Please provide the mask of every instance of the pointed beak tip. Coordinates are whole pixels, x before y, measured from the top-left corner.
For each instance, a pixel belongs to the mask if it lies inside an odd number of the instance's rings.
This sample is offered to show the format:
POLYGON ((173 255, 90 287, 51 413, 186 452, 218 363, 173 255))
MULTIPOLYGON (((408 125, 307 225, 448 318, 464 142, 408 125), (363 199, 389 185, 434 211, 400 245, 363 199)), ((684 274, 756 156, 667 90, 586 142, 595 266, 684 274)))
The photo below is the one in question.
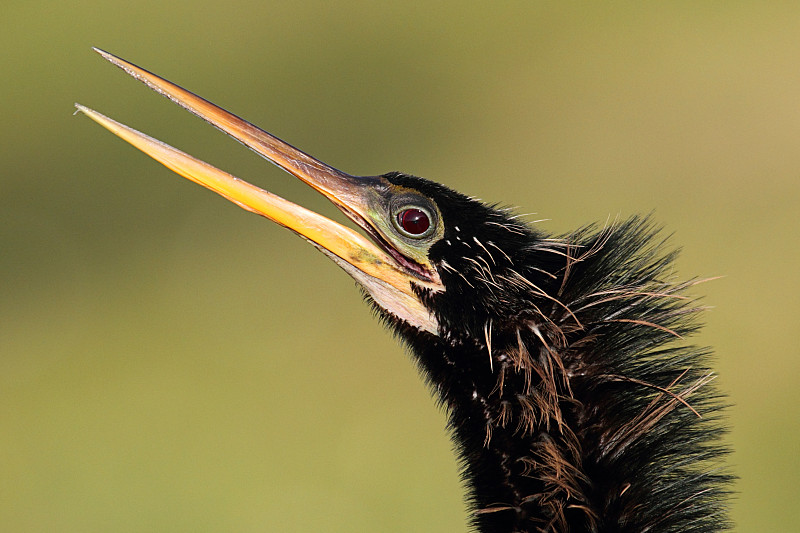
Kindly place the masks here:
POLYGON ((74 105, 74 112, 71 114, 74 116, 81 114, 88 116, 90 119, 101 114, 94 110, 76 102, 74 105))
POLYGON ((97 122, 101 123, 105 122, 115 122, 110 119, 101 113, 78 103, 74 103, 75 111, 73 112, 73 116, 80 114, 82 114, 97 122))

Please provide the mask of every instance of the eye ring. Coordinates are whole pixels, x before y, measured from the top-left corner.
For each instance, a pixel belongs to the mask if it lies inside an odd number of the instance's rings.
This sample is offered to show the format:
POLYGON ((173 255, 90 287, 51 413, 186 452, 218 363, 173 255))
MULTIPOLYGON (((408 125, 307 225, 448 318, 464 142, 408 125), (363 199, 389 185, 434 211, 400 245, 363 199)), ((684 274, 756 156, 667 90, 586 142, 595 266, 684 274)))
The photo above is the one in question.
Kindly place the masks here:
POLYGON ((434 218, 428 209, 418 205, 404 205, 397 209, 392 219, 394 226, 403 236, 414 239, 421 239, 431 234, 434 228, 434 218))

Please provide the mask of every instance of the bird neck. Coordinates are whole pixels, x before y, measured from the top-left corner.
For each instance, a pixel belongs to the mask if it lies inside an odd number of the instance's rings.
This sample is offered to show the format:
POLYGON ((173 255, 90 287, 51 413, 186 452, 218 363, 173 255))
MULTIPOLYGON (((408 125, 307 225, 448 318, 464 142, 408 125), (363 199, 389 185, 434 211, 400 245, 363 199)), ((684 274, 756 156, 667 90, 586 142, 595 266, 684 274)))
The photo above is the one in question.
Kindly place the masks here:
POLYGON ((558 353, 543 351, 530 337, 538 334, 531 330, 500 333, 501 328, 496 326, 491 345, 471 343, 465 339, 425 344, 418 353, 420 362, 448 412, 450 429, 463 463, 463 477, 468 487, 474 522, 481 531, 537 531, 545 525, 564 525, 582 520, 580 509, 567 507, 566 502, 580 500, 585 474, 581 472, 581 446, 572 428, 578 424, 577 416, 569 390, 570 385, 558 353))
POLYGON ((637 219, 576 243, 574 248, 592 252, 576 258, 565 257, 568 264, 545 290, 545 301, 531 303, 535 311, 486 318, 482 328, 472 324, 467 331, 455 329, 438 336, 413 331, 405 335, 426 377, 448 412, 449 424, 462 464, 475 524, 481 532, 566 531, 621 532, 705 532, 725 529, 724 486, 729 478, 715 464, 726 450, 716 442, 721 433, 715 414, 719 409, 718 396, 708 384, 712 377, 706 368, 708 352, 691 346, 670 346, 697 328, 691 317, 698 308, 680 293, 693 284, 663 282, 674 256, 661 254, 644 244, 652 241, 653 233, 641 220, 637 219))

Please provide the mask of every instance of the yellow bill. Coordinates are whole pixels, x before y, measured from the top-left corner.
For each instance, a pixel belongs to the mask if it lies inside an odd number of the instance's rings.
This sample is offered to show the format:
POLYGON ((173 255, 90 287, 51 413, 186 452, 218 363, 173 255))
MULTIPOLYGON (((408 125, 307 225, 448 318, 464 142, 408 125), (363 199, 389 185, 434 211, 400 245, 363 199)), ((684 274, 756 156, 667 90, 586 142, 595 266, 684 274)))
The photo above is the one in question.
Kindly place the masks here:
POLYGON ((337 170, 293 147, 265 131, 184 89, 139 67, 105 52, 95 49, 102 56, 152 88, 210 123, 322 193, 362 229, 370 238, 325 217, 248 183, 168 145, 77 103, 77 109, 96 122, 175 172, 217 193, 247 210, 263 216, 301 235, 330 257, 362 285, 379 306, 412 325, 433 333, 437 333, 438 323, 419 298, 419 289, 437 292, 443 289, 439 275, 423 251, 434 241, 430 239, 421 241, 424 246, 410 245, 397 237, 391 228, 392 215, 387 211, 387 196, 399 189, 381 176, 355 177, 337 170))
POLYGON ((247 210, 263 216, 292 230, 369 275, 383 280, 399 288, 408 286, 408 275, 392 267, 393 260, 386 253, 360 234, 323 216, 246 182, 162 142, 126 126, 82 105, 76 104, 77 109, 107 129, 176 173, 217 193, 247 210))

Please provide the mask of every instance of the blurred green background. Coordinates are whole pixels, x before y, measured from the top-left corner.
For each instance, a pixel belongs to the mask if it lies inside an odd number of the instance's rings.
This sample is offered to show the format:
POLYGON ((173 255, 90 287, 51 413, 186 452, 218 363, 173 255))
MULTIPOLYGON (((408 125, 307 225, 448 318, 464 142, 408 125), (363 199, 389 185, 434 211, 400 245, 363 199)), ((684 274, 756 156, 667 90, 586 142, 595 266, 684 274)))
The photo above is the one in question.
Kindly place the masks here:
POLYGON ((739 531, 796 531, 799 475, 798 220, 800 201, 800 8, 794 3, 739 2, 644 4, 413 2, 44 2, 11 0, 3 5, 0 155, 0 528, 3 532, 274 531, 464 531, 467 520, 456 466, 440 413, 402 348, 375 321, 348 277, 303 241, 171 173, 84 118, 71 115, 76 100, 312 209, 334 216, 336 210, 303 186, 103 61, 89 46, 104 48, 186 86, 348 173, 374 174, 396 169, 426 176, 487 200, 513 203, 556 233, 584 224, 651 210, 684 251, 677 266, 680 276, 726 276, 696 289, 712 309, 697 343, 716 346, 718 386, 731 395, 731 468, 740 476, 732 512, 739 531))

